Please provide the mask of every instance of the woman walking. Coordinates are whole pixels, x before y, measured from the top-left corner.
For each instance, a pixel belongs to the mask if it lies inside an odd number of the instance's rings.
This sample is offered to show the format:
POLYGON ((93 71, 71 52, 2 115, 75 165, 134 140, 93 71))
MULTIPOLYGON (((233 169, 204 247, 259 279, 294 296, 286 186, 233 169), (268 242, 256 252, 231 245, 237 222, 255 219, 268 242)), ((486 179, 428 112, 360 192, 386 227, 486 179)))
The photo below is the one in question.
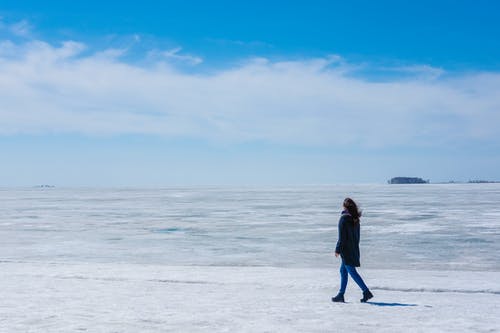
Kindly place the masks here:
POLYGON ((374 297, 355 268, 360 266, 360 253, 359 249, 360 231, 360 220, 361 214, 355 202, 350 198, 346 198, 343 203, 343 209, 338 226, 339 233, 335 253, 336 258, 340 255, 342 260, 340 268, 341 283, 338 295, 332 298, 332 302, 344 302, 344 294, 347 286, 348 278, 348 274, 356 282, 363 292, 363 298, 359 301, 364 302, 374 297))

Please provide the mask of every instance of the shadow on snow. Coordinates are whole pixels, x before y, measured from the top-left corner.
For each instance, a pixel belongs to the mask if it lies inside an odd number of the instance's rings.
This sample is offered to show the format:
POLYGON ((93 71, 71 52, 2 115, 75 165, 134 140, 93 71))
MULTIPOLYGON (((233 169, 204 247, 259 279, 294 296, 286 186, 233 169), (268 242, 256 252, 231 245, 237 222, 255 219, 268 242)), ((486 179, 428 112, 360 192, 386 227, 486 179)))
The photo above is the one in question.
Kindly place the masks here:
POLYGON ((417 304, 398 303, 394 303, 380 302, 367 302, 365 303, 377 306, 387 306, 394 307, 399 306, 404 307, 413 306, 417 306, 417 304))

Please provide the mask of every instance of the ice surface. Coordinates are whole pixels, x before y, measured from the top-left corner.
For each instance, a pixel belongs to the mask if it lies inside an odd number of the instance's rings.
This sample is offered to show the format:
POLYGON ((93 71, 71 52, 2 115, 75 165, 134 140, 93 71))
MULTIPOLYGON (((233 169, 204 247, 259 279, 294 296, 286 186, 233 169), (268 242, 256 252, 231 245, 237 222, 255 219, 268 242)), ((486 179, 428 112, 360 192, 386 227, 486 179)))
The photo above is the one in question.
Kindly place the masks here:
POLYGON ((0 307, 0 332, 163 332, 167 331, 332 332, 347 329, 364 332, 439 331, 495 331, 499 328, 500 285, 500 184, 431 185, 392 185, 318 186, 294 188, 222 188, 108 189, 34 188, 0 189, 0 281, 2 288, 0 307), (338 262, 332 255, 336 239, 340 205, 345 195, 361 202, 364 213, 362 221, 362 275, 376 296, 371 304, 359 304, 360 292, 350 283, 346 297, 348 304, 331 304, 330 299, 338 289, 338 262))
POLYGON ((390 185, 322 186, 294 188, 233 188, 101 189, 0 189, 0 251, 3 259, 15 260, 71 262, 78 261, 97 262, 153 263, 175 265, 224 265, 302 267, 323 267, 331 262, 331 254, 337 235, 337 224, 341 202, 345 196, 351 196, 360 202, 364 212, 362 223, 362 265, 367 268, 493 270, 500 271, 500 184, 429 185, 390 185))
POLYGON ((356 332, 491 332, 500 328, 500 272, 419 271, 401 270, 360 270, 376 297, 369 304, 359 304, 360 292, 352 283, 348 287, 345 304, 333 304, 330 300, 338 288, 337 270, 332 267, 320 268, 172 266, 136 264, 76 264, 22 263, 2 262, 0 266, 0 282, 2 286, 2 301, 0 305, 0 331, 5 332, 226 332, 339 332, 345 330, 356 332))

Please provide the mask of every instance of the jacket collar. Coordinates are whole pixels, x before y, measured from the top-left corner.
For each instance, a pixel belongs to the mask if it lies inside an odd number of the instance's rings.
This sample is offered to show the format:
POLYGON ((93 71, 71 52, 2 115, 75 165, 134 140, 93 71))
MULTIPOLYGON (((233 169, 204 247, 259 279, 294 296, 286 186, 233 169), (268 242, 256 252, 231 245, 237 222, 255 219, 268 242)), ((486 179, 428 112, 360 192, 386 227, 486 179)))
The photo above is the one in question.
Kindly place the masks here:
POLYGON ((344 210, 340 213, 343 215, 347 215, 351 216, 351 214, 347 211, 349 210, 344 210))

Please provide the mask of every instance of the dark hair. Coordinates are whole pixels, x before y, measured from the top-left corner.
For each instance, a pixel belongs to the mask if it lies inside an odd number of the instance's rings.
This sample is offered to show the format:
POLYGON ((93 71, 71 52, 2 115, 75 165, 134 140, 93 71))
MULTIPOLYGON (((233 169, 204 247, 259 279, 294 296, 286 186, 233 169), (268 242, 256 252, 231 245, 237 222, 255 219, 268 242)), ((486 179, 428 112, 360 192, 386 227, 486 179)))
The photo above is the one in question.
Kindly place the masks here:
POLYGON ((350 198, 346 198, 343 203, 343 205, 347 210, 352 217, 354 222, 355 223, 359 223, 362 213, 358 208, 357 204, 350 198))

